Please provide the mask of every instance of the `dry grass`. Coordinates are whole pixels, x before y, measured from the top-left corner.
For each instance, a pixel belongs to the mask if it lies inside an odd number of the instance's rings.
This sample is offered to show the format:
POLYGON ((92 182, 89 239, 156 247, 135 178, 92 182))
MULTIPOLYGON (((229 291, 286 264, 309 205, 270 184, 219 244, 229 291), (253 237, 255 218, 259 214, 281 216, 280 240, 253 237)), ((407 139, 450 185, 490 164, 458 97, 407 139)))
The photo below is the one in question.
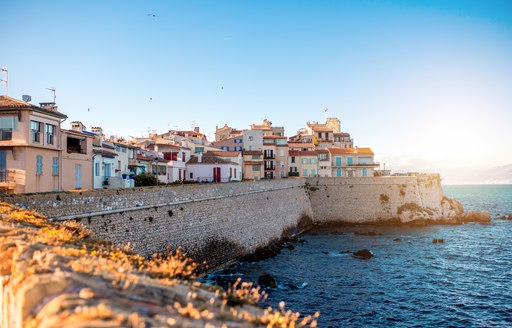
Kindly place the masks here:
MULTIPOLYGON (((68 307, 59 305, 58 322, 68 325, 98 321, 135 327, 152 325, 183 326, 229 326, 234 322, 236 326, 297 327, 316 327, 318 314, 314 316, 301 317, 299 313, 286 310, 283 302, 278 309, 269 308, 262 310, 254 307, 262 302, 267 296, 260 288, 239 280, 226 291, 215 287, 215 293, 195 280, 198 266, 179 249, 175 251, 155 254, 149 259, 134 253, 130 245, 118 246, 92 239, 89 232, 84 225, 74 222, 55 223, 48 221, 37 212, 24 210, 8 204, 0 203, 0 227, 0 274, 11 276, 10 283, 17 286, 22 284, 28 276, 61 272, 66 272, 111 285, 105 291, 92 286, 83 286, 74 294, 81 302, 68 307), (15 269, 19 257, 27 256, 18 252, 33 247, 32 258, 27 259, 29 264, 15 269), (153 310, 134 310, 128 305, 117 305, 135 301, 136 308, 147 308, 153 310), (156 316, 147 313, 161 313, 156 316)), ((35 313, 33 318, 25 321, 25 326, 37 326, 45 318, 44 314, 35 313)), ((42 294, 41 300, 47 296, 42 294)))

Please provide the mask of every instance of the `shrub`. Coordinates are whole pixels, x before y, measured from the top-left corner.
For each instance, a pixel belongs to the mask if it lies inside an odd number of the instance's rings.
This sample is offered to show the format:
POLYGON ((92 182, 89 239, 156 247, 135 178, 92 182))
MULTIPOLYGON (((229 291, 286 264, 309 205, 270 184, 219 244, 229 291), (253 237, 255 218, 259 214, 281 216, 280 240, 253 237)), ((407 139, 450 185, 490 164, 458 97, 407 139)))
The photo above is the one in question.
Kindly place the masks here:
POLYGON ((134 181, 135 179, 135 185, 136 187, 149 186, 153 186, 157 185, 157 179, 153 174, 147 173, 141 173, 143 174, 136 175, 134 181))

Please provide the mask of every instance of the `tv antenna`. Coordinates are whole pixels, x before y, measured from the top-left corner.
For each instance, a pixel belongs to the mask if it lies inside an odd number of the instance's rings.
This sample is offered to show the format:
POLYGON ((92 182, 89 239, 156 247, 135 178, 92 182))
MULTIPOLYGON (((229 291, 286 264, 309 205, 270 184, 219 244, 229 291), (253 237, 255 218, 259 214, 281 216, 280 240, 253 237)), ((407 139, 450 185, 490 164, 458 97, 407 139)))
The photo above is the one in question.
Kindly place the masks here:
POLYGON ((194 120, 190 122, 191 126, 192 129, 196 127, 196 121, 194 120))
POLYGON ((2 67, 0 70, 5 76, 5 78, 0 79, 0 82, 6 86, 6 95, 8 95, 8 71, 7 67, 2 67))
POLYGON ((55 103, 56 97, 56 91, 55 87, 50 87, 52 88, 46 88, 46 89, 51 91, 52 93, 53 91, 53 103, 55 103))

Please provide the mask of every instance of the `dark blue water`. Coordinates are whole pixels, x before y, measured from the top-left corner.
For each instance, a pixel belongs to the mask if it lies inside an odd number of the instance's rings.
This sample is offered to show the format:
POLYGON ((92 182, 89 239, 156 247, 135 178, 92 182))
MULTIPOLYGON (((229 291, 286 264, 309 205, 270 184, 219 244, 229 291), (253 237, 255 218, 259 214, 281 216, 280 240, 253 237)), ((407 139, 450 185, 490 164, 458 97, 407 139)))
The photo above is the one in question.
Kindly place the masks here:
MULTIPOLYGON (((415 326, 490 327, 512 327, 512 221, 494 220, 489 224, 474 223, 456 226, 401 227, 369 226, 350 226, 339 228, 336 235, 326 231, 303 236, 307 243, 296 243, 294 250, 285 249, 275 258, 254 263, 240 263, 208 277, 213 280, 227 276, 241 276, 244 280, 256 282, 261 273, 272 273, 280 286, 275 289, 268 289, 268 304, 276 307, 280 301, 285 301, 287 307, 305 314, 312 314, 317 311, 321 312, 319 327, 415 326), (376 255, 370 260, 359 260, 342 251, 354 251, 365 248, 369 249, 376 255), (372 231, 383 235, 363 236, 353 233, 372 231), (432 238, 441 238, 446 241, 441 244, 432 244, 432 238), (393 241, 397 237, 402 241, 393 241)), ((495 216, 512 213, 512 185, 504 186, 454 186, 444 187, 446 195, 462 201, 467 210, 489 210, 495 216)))

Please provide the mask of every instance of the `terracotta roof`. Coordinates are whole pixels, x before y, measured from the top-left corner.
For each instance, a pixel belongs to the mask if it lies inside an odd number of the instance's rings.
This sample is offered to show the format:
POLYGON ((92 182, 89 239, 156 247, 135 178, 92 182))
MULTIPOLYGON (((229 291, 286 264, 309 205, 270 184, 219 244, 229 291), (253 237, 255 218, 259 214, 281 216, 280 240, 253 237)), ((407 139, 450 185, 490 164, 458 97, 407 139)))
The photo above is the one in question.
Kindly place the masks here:
POLYGON ((68 118, 65 114, 55 110, 54 111, 42 108, 38 106, 7 96, 0 96, 0 110, 24 109, 35 110, 47 114, 55 116, 62 118, 68 118))
POLYGON ((259 150, 250 150, 248 151, 243 151, 243 155, 262 155, 263 153, 263 151, 259 150))
POLYGON ((251 130, 272 130, 271 127, 263 125, 251 125, 251 130))
POLYGON ((302 151, 292 150, 290 151, 289 152, 289 156, 299 157, 302 156, 316 156, 318 155, 317 151, 302 151))
POLYGON ((315 145, 312 143, 294 142, 288 142, 289 149, 290 148, 315 148, 315 145))
POLYGON ((340 132, 342 133, 334 133, 335 136, 348 137, 350 137, 350 133, 344 132, 340 132))
POLYGON ((93 149, 93 153, 95 154, 109 156, 114 156, 112 157, 118 156, 115 152, 107 151, 109 150, 99 149, 93 149))
POLYGON ((355 154, 372 155, 374 154, 371 148, 327 148, 330 153, 333 154, 355 154))
POLYGON ((237 157, 241 154, 240 153, 239 151, 212 151, 210 150, 203 154, 205 155, 202 156, 210 156, 227 157, 237 157))
POLYGON ((313 124, 309 123, 307 124, 313 131, 326 132, 333 132, 333 129, 328 127, 327 125, 323 124, 313 124))
POLYGON ((203 156, 201 162, 198 162, 198 157, 196 156, 192 156, 186 164, 232 164, 236 164, 236 163, 221 158, 216 156, 203 156))
MULTIPOLYGON (((137 154, 137 160, 147 161, 150 162, 154 162, 155 160, 155 158, 149 157, 139 154, 137 154)), ((162 158, 158 157, 157 160, 157 161, 161 163, 166 162, 168 161, 162 158)))
POLYGON ((330 152, 326 149, 317 149, 315 150, 319 153, 328 153, 330 152))
POLYGON ((264 136, 263 139, 287 139, 287 137, 285 136, 277 136, 273 135, 271 136, 264 136))

